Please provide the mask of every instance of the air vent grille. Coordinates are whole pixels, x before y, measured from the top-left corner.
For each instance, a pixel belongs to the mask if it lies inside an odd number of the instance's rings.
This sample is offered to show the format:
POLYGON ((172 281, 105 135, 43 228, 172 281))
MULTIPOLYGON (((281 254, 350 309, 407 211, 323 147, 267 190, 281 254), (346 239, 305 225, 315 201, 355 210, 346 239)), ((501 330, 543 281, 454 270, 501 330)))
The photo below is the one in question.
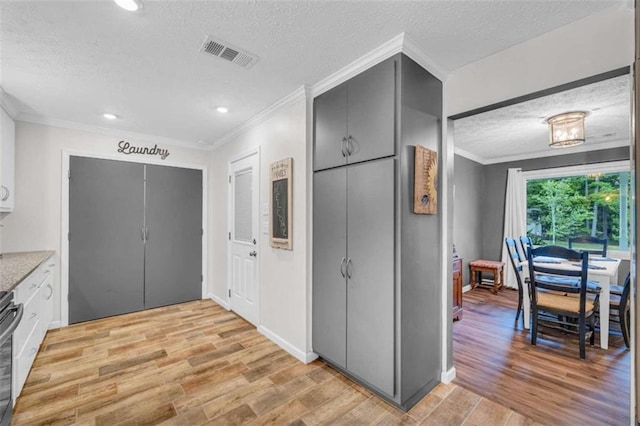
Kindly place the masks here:
POLYGON ((230 44, 219 39, 215 39, 211 37, 207 37, 200 50, 203 53, 209 54, 235 64, 244 68, 249 68, 255 64, 258 60, 257 56, 231 45, 230 44))

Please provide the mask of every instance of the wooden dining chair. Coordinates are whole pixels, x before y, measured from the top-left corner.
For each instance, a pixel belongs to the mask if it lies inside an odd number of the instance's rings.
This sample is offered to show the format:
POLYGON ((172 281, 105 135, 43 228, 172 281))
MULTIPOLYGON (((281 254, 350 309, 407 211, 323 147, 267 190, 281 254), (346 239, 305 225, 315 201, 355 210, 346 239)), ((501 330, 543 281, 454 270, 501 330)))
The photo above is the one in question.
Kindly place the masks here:
POLYGON ((595 321, 599 298, 599 293, 591 293, 587 291, 588 252, 581 252, 557 246, 543 246, 535 249, 530 249, 528 253, 528 261, 530 277, 529 288, 530 292, 532 317, 531 338, 531 344, 536 346, 539 321, 539 311, 556 315, 552 319, 545 317, 542 325, 553 327, 564 331, 576 331, 579 336, 579 350, 581 359, 586 359, 586 337, 593 346, 595 339, 595 321), (533 259, 537 256, 551 257, 579 262, 580 266, 575 269, 564 269, 562 263, 534 263, 533 259))
POLYGON ((524 236, 520 236, 520 242, 524 258, 527 258, 529 249, 529 247, 533 248, 533 243, 532 238, 526 235, 524 236))
MULTIPOLYGON (((519 266, 523 260, 519 252, 515 238, 506 237, 505 240, 505 244, 507 248, 509 255, 510 261, 515 273, 518 290, 518 303, 516 315, 515 320, 515 324, 517 327, 518 319, 520 314, 523 309, 523 286, 521 274, 522 272, 522 266, 519 266)), ((524 312, 523 314, 523 322, 524 320, 524 312)))
POLYGON ((612 291, 610 301, 610 311, 613 315, 610 316, 610 320, 616 322, 620 322, 620 327, 626 347, 630 349, 630 280, 631 282, 630 271, 626 277, 620 294, 617 294, 612 291))
POLYGON ((598 246, 594 248, 588 248, 581 251, 586 251, 591 254, 599 255, 603 257, 607 257, 608 238, 598 238, 587 235, 571 237, 568 240, 568 248, 573 249, 575 244, 586 244, 598 246))

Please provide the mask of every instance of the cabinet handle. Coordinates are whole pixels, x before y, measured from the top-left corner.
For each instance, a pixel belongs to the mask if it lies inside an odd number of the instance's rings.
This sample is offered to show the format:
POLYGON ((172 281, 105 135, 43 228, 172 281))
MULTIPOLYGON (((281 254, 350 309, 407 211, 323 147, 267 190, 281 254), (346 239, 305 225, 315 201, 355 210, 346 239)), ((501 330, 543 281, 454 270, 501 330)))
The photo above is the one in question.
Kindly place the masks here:
POLYGON ((353 139, 351 135, 350 134, 346 140, 346 144, 347 155, 350 156, 353 154, 353 150, 352 148, 353 146, 352 141, 353 139))
POLYGON ((148 240, 149 238, 149 233, 150 235, 149 228, 145 228, 145 240, 148 240))
POLYGON ((3 195, 1 201, 7 201, 10 195, 10 191, 9 190, 6 186, 2 185, 3 195))
POLYGON ((340 271, 343 278, 345 278, 346 277, 344 268, 346 259, 344 256, 341 261, 340 267, 340 271))
POLYGON ((348 279, 351 279, 351 270, 352 260, 349 258, 347 262, 346 273, 348 279))
POLYGON ((47 286, 50 290, 50 293, 48 297, 46 297, 46 300, 50 300, 53 295, 54 291, 51 284, 47 284, 47 286))
POLYGON ((343 137, 341 141, 341 152, 343 157, 346 157, 345 148, 346 148, 347 138, 345 137, 343 137))

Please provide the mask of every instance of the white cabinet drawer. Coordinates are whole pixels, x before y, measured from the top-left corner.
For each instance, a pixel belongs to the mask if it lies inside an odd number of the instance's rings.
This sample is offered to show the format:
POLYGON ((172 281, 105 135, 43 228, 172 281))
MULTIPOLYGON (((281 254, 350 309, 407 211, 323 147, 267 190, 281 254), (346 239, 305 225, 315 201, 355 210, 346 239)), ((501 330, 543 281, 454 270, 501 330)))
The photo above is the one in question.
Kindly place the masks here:
POLYGON ((42 327, 39 327, 37 323, 29 337, 29 338, 23 347, 21 352, 19 352, 15 360, 16 365, 14 370, 15 378, 17 382, 15 398, 16 399, 26 380, 34 360, 37 354, 42 338, 39 331, 42 327))
POLYGON ((55 261, 54 263, 51 258, 48 259, 28 276, 24 281, 19 284, 15 290, 15 297, 16 303, 20 303, 27 304, 40 286, 47 277, 51 275, 55 266, 55 261))

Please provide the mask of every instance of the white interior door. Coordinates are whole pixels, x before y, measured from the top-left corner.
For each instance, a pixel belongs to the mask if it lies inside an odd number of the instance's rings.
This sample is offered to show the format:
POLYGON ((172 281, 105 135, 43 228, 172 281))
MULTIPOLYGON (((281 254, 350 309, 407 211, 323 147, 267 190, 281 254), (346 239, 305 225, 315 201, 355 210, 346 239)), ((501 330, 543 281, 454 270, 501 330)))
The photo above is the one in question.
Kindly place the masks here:
POLYGON ((257 326, 259 317, 258 294, 258 260, 259 252, 258 248, 259 228, 259 153, 254 153, 230 164, 230 214, 229 245, 230 256, 229 275, 229 301, 231 309, 250 322, 257 326))

